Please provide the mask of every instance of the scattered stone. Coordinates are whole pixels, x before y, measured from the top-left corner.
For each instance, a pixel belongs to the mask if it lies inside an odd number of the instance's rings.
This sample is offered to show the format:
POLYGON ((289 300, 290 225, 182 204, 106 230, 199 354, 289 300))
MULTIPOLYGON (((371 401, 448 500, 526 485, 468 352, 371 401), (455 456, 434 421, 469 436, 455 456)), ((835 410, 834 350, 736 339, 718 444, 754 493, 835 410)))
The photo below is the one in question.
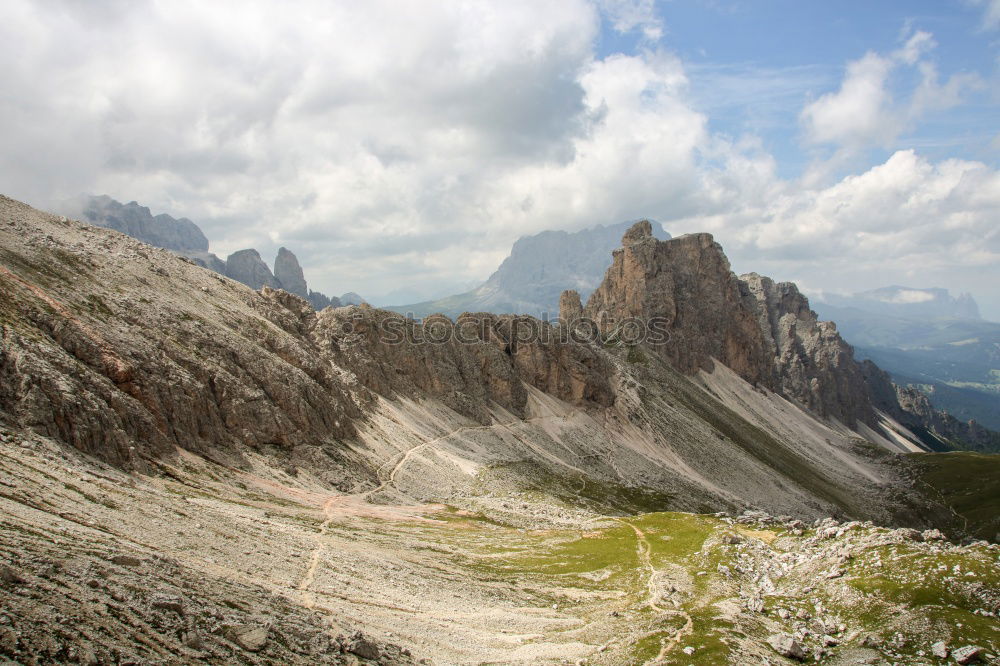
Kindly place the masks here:
POLYGON ((12 567, 5 565, 0 565, 0 581, 12 585, 21 585, 27 582, 25 578, 19 574, 19 572, 12 567))
POLYGON ((922 532, 922 537, 924 541, 942 541, 946 540, 946 536, 938 529, 932 529, 926 530, 922 532))
POLYGON ((980 662, 983 654, 983 649, 979 647, 970 645, 957 648, 952 652, 952 656, 957 663, 963 665, 980 662))
POLYGON ((380 658, 381 653, 378 646, 372 641, 364 636, 361 632, 356 632, 349 640, 345 647, 345 650, 364 659, 376 660, 380 658))
POLYGON ((119 554, 112 557, 110 561, 117 565, 124 566, 133 567, 141 565, 143 561, 139 558, 131 555, 119 554))
POLYGON ((156 609, 174 612, 180 616, 184 616, 184 608, 183 601, 180 597, 172 595, 158 594, 153 597, 151 601, 151 606, 156 609))
POLYGON ((735 534, 726 534, 722 539, 722 543, 732 545, 738 544, 744 542, 744 538, 742 536, 735 534))
POLYGON ((868 634, 862 639, 861 644, 863 647, 874 648, 879 648, 882 644, 882 640, 877 636, 873 634, 868 634))
POLYGON ((946 659, 949 655, 950 651, 947 645, 944 641, 940 641, 931 645, 931 654, 935 657, 942 659, 946 659))
POLYGON ((837 646, 840 643, 837 639, 829 635, 823 635, 821 640, 824 646, 829 647, 837 646))
POLYGON ((778 634, 770 636, 766 642, 779 654, 785 657, 803 661, 807 655, 800 645, 793 636, 785 634, 778 634))
POLYGON ((683 653, 689 656, 694 654, 695 650, 695 648, 691 646, 687 646, 682 649, 683 653))
POLYGON ((257 652, 264 648, 268 638, 268 626, 243 626, 232 630, 233 641, 242 648, 251 652, 257 652))

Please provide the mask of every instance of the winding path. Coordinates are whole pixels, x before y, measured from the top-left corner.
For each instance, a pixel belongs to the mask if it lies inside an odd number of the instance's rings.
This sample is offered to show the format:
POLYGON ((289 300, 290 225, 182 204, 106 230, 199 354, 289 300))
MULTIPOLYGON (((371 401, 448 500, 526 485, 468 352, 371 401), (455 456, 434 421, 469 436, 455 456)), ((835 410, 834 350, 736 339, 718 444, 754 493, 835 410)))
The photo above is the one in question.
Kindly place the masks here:
POLYGON ((651 554, 651 548, 645 533, 639 527, 624 519, 616 518, 616 521, 629 526, 635 533, 637 540, 637 553, 640 563, 648 571, 647 584, 647 605, 655 612, 666 615, 681 616, 685 618, 685 624, 667 641, 661 643, 661 649, 657 656, 649 663, 660 664, 669 652, 686 636, 693 632, 693 621, 690 615, 684 611, 664 608, 657 603, 659 592, 656 582, 657 571, 652 563, 651 554))

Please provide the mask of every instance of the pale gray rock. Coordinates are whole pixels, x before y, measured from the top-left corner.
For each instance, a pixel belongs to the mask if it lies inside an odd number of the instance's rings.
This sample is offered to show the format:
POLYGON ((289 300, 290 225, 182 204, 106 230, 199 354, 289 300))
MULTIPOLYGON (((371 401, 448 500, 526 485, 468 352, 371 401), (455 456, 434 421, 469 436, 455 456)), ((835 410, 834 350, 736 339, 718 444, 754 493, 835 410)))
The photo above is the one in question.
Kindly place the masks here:
POLYGON ((280 247, 274 263, 274 277, 283 289, 298 296, 308 299, 309 293, 302 269, 295 255, 285 247, 280 247))
POLYGON ((208 252, 209 242, 199 227, 187 218, 176 219, 166 214, 152 215, 149 208, 140 205, 134 201, 124 205, 108 196, 87 196, 77 202, 82 219, 94 225, 113 229, 131 236, 153 246, 181 252, 208 252))
POLYGON ((354 292, 347 292, 339 297, 339 301, 341 305, 361 305, 365 303, 365 301, 362 296, 354 292))
POLYGON ((939 641, 933 644, 932 644, 930 649, 933 656, 943 660, 949 657, 950 651, 948 645, 943 641, 939 641))
POLYGON ((786 634, 776 634, 768 637, 767 642, 775 652, 784 657, 799 660, 804 660, 807 654, 793 636, 786 634))
POLYGON ((229 255, 226 261, 225 275, 258 291, 265 286, 273 288, 281 288, 281 284, 275 277, 255 249, 244 249, 229 255))
POLYGON ((984 650, 977 646, 968 645, 955 649, 952 653, 952 657, 956 663, 964 665, 981 662, 984 650))

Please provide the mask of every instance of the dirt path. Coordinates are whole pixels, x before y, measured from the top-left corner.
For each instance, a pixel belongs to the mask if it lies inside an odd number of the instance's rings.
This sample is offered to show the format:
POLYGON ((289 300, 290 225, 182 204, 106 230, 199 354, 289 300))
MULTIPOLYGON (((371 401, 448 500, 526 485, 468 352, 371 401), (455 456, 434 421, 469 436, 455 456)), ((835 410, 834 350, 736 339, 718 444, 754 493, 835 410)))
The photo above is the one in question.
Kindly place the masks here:
POLYGON ((681 610, 669 609, 660 606, 657 602, 660 595, 656 579, 659 573, 653 565, 651 557, 651 548, 645 533, 636 525, 623 519, 615 519, 619 522, 629 526, 635 533, 637 540, 637 553, 641 566, 647 570, 647 605, 653 610, 661 614, 675 616, 679 615, 685 618, 685 624, 668 640, 661 643, 661 649, 657 656, 648 663, 655 664, 661 664, 668 653, 686 636, 693 632, 693 621, 689 614, 681 610))
POLYGON ((314 608, 315 604, 315 598, 310 589, 315 577, 324 548, 323 539, 333 518, 331 509, 336 498, 331 498, 324 506, 325 521, 321 524, 320 529, 316 537, 316 545, 310 558, 310 563, 298 587, 298 589, 302 597, 303 606, 310 609, 314 608))

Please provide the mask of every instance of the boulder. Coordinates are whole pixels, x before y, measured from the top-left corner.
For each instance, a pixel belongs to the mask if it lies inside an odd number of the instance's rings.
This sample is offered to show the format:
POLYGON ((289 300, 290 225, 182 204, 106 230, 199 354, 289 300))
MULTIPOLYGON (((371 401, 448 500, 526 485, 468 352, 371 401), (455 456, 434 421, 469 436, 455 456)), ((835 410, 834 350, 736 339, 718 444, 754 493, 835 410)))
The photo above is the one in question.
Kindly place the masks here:
POLYGON ((769 637, 766 641, 771 648, 780 655, 789 658, 797 660, 804 660, 807 654, 793 636, 786 634, 777 634, 769 637))

